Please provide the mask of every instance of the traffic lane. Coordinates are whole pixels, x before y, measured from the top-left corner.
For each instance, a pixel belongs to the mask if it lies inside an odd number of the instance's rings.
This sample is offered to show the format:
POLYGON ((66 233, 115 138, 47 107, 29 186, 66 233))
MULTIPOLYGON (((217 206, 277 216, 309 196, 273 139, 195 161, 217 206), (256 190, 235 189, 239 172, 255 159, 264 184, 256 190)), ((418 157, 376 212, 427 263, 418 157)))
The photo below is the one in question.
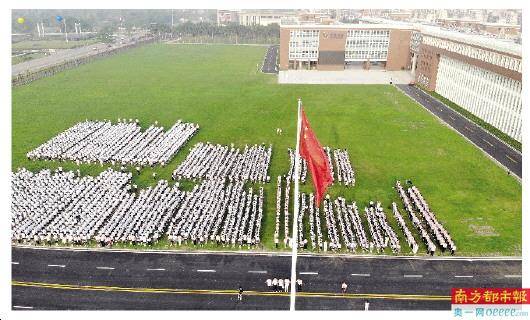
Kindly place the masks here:
POLYGON ((264 58, 264 60, 262 68, 262 72, 267 73, 277 73, 278 71, 277 64, 278 46, 270 46, 268 48, 264 58))
POLYGON ((280 296, 250 296, 244 295, 243 301, 237 302, 237 294, 221 295, 179 294, 155 293, 145 293, 123 292, 70 290, 12 286, 12 305, 14 310, 289 310, 289 298, 280 296))
POLYGON ((397 85, 413 99, 419 103, 439 117, 449 125, 465 136, 480 148, 490 155, 520 178, 522 175, 522 155, 477 125, 461 115, 452 109, 447 107, 439 101, 416 87, 405 85, 397 85))
POLYGON ((101 52, 107 50, 107 44, 99 43, 95 44, 71 49, 63 49, 49 56, 31 60, 18 64, 12 66, 12 75, 16 75, 34 69, 38 69, 56 64, 79 57, 84 56, 90 53, 101 52))
POLYGON ((25 281, 87 285, 103 285, 135 287, 212 289, 236 289, 240 283, 246 289, 262 289, 265 284, 265 280, 270 277, 289 277, 290 271, 290 257, 280 257, 206 254, 198 255, 147 254, 123 252, 81 252, 62 250, 37 250, 25 249, 13 251, 13 259, 17 264, 12 265, 12 276, 14 280, 25 281))
POLYGON ((452 287, 472 286, 481 287, 521 287, 521 260, 497 261, 486 261, 410 259, 375 259, 335 258, 327 264, 322 264, 319 260, 303 257, 299 257, 297 269, 304 284, 305 290, 319 292, 340 292, 340 286, 343 281, 347 283, 351 292, 360 293, 373 293, 384 294, 388 293, 405 294, 433 294, 448 295, 452 287))

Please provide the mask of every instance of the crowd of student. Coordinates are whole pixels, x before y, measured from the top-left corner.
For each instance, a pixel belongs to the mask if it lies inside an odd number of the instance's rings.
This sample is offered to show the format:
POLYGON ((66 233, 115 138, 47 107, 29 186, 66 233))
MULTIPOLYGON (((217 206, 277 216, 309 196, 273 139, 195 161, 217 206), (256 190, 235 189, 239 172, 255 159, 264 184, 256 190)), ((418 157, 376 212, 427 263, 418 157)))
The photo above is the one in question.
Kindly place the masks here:
MULTIPOLYGON (((337 182, 346 186, 355 186, 355 175, 349 157, 347 150, 335 149, 333 150, 328 147, 323 147, 327 158, 333 182, 337 182)), ((288 148, 288 152, 290 160, 290 166, 285 178, 294 181, 295 152, 292 149, 288 148)), ((307 162, 299 156, 300 162, 300 176, 299 174, 300 183, 304 184, 306 182, 307 174, 307 162)))
POLYGON ((392 208, 393 214, 397 222, 403 233, 408 244, 411 249, 413 254, 416 254, 419 248, 417 243, 412 233, 407 226, 395 202, 392 202, 392 208))
MULTIPOLYGON (((297 240, 299 248, 307 249, 310 245, 313 250, 335 251, 344 248, 349 251, 354 251, 358 249, 371 252, 383 252, 388 248, 395 253, 401 252, 401 244, 397 234, 391 225, 380 202, 370 202, 364 210, 364 215, 368 228, 366 233, 355 201, 349 205, 343 197, 332 199, 327 194, 321 205, 324 217, 326 234, 322 234, 320 208, 316 207, 313 194, 299 193, 299 213, 291 214, 293 207, 290 201, 292 197, 291 190, 291 181, 278 175, 276 193, 276 222, 274 238, 277 248, 280 241, 280 220, 283 212, 284 224, 283 242, 285 247, 291 246, 290 221, 294 221, 298 226, 297 240), (307 230, 310 235, 306 240, 307 230), (291 215, 295 219, 290 219, 291 215), (309 228, 305 227, 309 223, 309 228), (281 183, 285 180, 285 184, 281 183)), ((404 191, 398 180, 396 187, 402 199, 411 221, 418 231, 426 246, 429 253, 434 254, 436 247, 431 240, 430 233, 443 250, 448 249, 454 254, 456 247, 449 234, 436 218, 418 189, 413 186, 404 191), (421 218, 416 217, 418 211, 421 218)), ((419 248, 414 236, 402 216, 396 203, 392 203, 392 213, 412 253, 416 254, 419 248)))
POLYGON ((413 185, 405 191, 398 180, 396 182, 396 189, 399 194, 413 224, 418 230, 422 239, 426 245, 430 254, 433 256, 436 250, 436 246, 431 238, 436 239, 436 241, 443 251, 449 249, 453 255, 456 251, 456 247, 450 235, 443 226, 437 219, 434 213, 430 209, 427 203, 421 194, 418 188, 413 185), (423 225, 421 220, 415 215, 418 211, 428 229, 428 232, 423 225))
POLYGON ((90 176, 80 177, 71 171, 64 172, 59 168, 53 172, 47 169, 36 173, 31 172, 25 169, 21 169, 11 174, 12 186, 11 216, 12 240, 20 242, 47 243, 85 243, 92 239, 106 221, 120 205, 127 194, 131 175, 108 169, 95 178, 90 176))
POLYGON ((178 189, 178 183, 171 188, 166 180, 160 180, 155 187, 149 187, 140 191, 137 195, 127 192, 121 200, 121 203, 98 233, 95 239, 103 245, 111 245, 116 242, 126 242, 147 245, 156 243, 163 235, 168 223, 177 207, 182 203, 184 193, 178 189))
POLYGON ((151 166, 167 164, 180 149, 199 129, 198 124, 184 123, 179 119, 167 132, 163 127, 156 126, 157 122, 142 133, 138 119, 118 119, 118 124, 112 124, 110 120, 98 121, 86 121, 78 123, 26 154, 29 159, 52 160, 71 160, 77 163, 88 163, 111 164, 151 166))
POLYGON ((188 192, 180 190, 178 183, 171 187, 166 180, 159 180, 156 186, 140 190, 138 194, 131 192, 132 188, 130 184, 132 173, 122 173, 109 168, 96 177, 88 176, 80 177, 72 171, 64 172, 60 168, 54 171, 43 170, 35 174, 23 168, 12 174, 12 239, 19 242, 40 243, 84 244, 94 239, 102 245, 111 245, 118 242, 124 242, 147 245, 155 244, 166 231, 170 241, 180 244, 190 242, 201 245, 211 241, 224 244, 255 245, 260 243, 260 237, 264 198, 263 187, 256 194, 251 188, 247 191, 243 191, 243 182, 227 182, 223 179, 213 179, 205 180, 188 192))
POLYGON ((248 191, 244 190, 242 181, 230 182, 226 185, 225 180, 221 178, 205 180, 200 184, 195 186, 192 191, 186 192, 182 204, 171 221, 167 232, 168 238, 173 244, 182 245, 190 242, 196 245, 203 245, 213 241, 217 244, 236 246, 249 245, 256 245, 260 243, 260 233, 263 214, 263 207, 264 199, 263 188, 260 187, 257 194, 250 187, 248 191))
MULTIPOLYGON (((388 223, 386 216, 379 201, 375 205, 371 200, 369 207, 365 207, 365 214, 367 219, 372 240, 370 247, 373 244, 378 252, 382 251, 389 246, 394 253, 399 253, 401 249, 398 237, 388 223)), ((371 247, 369 251, 373 251, 371 247)))
POLYGON ((268 170, 270 162, 272 150, 272 146, 258 145, 249 146, 245 145, 243 152, 239 149, 232 146, 225 146, 217 144, 208 143, 199 143, 195 145, 186 158, 177 168, 173 173, 172 178, 178 180, 183 178, 193 180, 205 178, 228 178, 230 182, 239 181, 246 181, 264 183, 269 182, 268 170))

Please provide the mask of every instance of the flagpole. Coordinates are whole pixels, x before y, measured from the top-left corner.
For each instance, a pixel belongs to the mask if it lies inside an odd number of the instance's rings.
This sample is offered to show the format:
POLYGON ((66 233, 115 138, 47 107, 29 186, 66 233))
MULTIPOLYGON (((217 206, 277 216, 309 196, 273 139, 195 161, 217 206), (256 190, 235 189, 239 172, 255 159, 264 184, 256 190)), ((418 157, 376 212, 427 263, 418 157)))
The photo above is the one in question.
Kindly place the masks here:
POLYGON ((297 260, 298 238, 298 225, 299 199, 298 200, 299 192, 299 173, 300 161, 299 148, 300 142, 301 120, 300 112, 302 103, 301 98, 298 99, 297 116, 297 136, 295 153, 294 180, 294 194, 293 201, 294 199, 293 218, 293 224, 291 240, 292 250, 291 275, 291 288, 290 307, 290 311, 295 311, 296 285, 296 264, 297 260))

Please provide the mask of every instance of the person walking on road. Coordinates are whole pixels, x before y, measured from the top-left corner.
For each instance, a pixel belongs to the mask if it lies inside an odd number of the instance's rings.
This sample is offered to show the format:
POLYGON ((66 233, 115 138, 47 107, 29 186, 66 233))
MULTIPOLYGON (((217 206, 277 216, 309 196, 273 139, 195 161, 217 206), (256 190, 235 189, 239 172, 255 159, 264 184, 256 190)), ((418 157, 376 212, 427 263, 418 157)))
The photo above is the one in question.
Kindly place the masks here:
POLYGON ((284 284, 285 292, 289 292, 289 289, 290 281, 287 277, 284 281, 284 284))
POLYGON ((369 304, 368 300, 366 300, 364 306, 365 304, 365 311, 368 311, 369 309, 369 304))
POLYGON ((282 292, 284 291, 284 281, 281 277, 278 281, 279 290, 277 291, 282 292))
POLYGON ((243 289, 241 285, 239 285, 238 294, 238 301, 242 301, 243 289))
POLYGON ((344 282, 343 281, 341 286, 342 294, 345 294, 347 289, 347 284, 344 282))
POLYGON ((297 286, 297 290, 300 292, 302 291, 302 287, 303 283, 301 279, 297 279, 296 282, 297 286))

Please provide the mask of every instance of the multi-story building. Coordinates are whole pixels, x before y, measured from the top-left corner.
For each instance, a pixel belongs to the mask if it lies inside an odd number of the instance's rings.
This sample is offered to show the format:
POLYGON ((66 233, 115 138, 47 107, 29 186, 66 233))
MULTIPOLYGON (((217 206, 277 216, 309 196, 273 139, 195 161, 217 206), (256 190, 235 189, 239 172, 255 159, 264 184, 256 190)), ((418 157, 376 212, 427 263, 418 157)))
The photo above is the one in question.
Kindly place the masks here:
POLYGON ((428 90, 437 92, 521 143, 522 136, 521 97, 522 62, 521 45, 492 38, 443 30, 438 27, 426 26, 407 23, 389 23, 360 24, 310 25, 282 25, 280 29, 280 70, 301 69, 327 70, 364 69, 378 68, 390 71, 409 70, 414 76, 416 83, 428 90))
POLYGON ((280 31, 280 70, 297 69, 341 70, 354 68, 358 66, 366 68, 378 67, 388 70, 406 70, 410 63, 410 42, 412 27, 396 27, 385 25, 336 24, 328 25, 314 25, 282 25, 280 31))
POLYGON ((297 12, 293 10, 274 10, 263 9, 259 10, 241 10, 238 15, 239 17, 239 24, 248 26, 255 25, 268 26, 266 25, 276 24, 280 25, 282 22, 282 20, 290 20, 298 18, 297 12))

